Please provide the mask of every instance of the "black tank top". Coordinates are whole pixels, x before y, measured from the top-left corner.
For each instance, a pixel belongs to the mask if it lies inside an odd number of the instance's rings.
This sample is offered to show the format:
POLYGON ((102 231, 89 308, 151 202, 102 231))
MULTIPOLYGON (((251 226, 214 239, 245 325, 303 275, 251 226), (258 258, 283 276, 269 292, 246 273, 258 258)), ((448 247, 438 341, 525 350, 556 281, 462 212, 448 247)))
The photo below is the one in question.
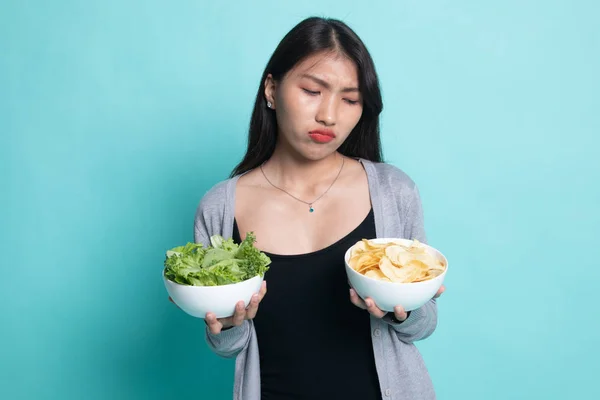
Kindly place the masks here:
MULTIPOLYGON (((254 320, 259 350, 262 400, 304 399, 308 400, 331 399, 348 399, 373 400, 382 398, 375 365, 371 339, 369 313, 351 304, 349 297, 349 288, 343 260, 345 251, 358 240, 375 237, 374 217, 372 209, 363 222, 347 236, 327 248, 307 254, 286 256, 266 253, 273 261, 265 277, 268 283, 268 292, 261 304, 254 320)), ((237 242, 241 241, 237 223, 234 223, 233 239, 237 242)))

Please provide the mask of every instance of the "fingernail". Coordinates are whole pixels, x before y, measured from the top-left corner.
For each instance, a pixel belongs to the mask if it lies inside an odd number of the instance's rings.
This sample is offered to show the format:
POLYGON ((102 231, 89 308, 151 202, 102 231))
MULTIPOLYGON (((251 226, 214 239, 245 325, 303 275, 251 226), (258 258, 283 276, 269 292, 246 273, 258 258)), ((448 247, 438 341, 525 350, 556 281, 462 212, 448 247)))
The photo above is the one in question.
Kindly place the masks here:
POLYGON ((354 294, 354 291, 351 287, 349 290, 351 296, 355 295, 354 294))
POLYGON ((252 297, 252 301, 258 301, 258 295, 256 294, 255 293, 252 297))
POLYGON ((372 305, 372 304, 371 300, 366 300, 365 302, 368 307, 371 307, 372 305))

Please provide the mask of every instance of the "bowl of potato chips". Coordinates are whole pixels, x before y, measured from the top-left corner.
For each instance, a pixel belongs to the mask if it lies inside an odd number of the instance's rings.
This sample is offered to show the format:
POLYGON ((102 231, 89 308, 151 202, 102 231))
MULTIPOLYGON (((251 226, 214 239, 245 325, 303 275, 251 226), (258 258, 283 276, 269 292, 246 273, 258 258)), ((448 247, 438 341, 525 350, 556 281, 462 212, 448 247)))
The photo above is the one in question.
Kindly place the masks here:
POLYGON ((371 298, 380 309, 384 311, 393 312, 395 306, 400 305, 407 311, 412 311, 422 306, 434 296, 442 285, 447 271, 448 262, 445 256, 438 250, 417 240, 380 238, 376 239, 363 239, 348 249, 345 255, 345 262, 348 279, 350 284, 361 298, 371 298))

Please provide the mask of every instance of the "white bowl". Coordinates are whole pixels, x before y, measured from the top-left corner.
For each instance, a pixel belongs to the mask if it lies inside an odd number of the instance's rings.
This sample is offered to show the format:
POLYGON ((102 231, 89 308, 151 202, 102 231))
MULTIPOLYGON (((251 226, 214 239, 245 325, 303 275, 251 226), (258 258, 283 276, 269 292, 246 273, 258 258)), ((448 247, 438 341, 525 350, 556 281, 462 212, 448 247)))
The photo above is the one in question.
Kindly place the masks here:
POLYGON ((258 275, 250 279, 238 283, 218 286, 198 286, 182 285, 174 282, 166 278, 163 271, 163 280, 167 291, 173 302, 189 315, 204 319, 207 313, 211 312, 215 314, 217 318, 222 318, 232 316, 235 310, 235 305, 242 300, 247 307, 253 294, 258 293, 261 287, 264 277, 258 275))
MULTIPOLYGON (((423 243, 422 244, 428 252, 444 262, 446 267, 440 275, 432 279, 420 282, 408 283, 398 283, 383 281, 368 277, 356 271, 350 267, 348 263, 352 247, 348 249, 345 255, 345 263, 346 271, 350 284, 361 298, 370 297, 381 310, 389 312, 393 312, 395 306, 400 305, 407 311, 411 311, 419 308, 432 299, 442 285, 448 269, 448 263, 446 258, 440 251, 423 243)), ((370 239, 373 243, 382 243, 397 242, 406 245, 410 245, 413 240, 384 238, 370 239)))

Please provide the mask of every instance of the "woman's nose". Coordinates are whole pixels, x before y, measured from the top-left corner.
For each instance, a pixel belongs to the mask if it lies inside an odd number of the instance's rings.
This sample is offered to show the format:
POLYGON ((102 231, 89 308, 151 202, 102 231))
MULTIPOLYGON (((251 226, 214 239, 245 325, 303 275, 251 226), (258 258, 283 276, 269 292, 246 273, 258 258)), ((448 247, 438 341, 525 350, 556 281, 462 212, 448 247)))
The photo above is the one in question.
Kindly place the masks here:
POLYGON ((336 100, 332 97, 328 98, 324 97, 320 105, 316 118, 317 122, 321 123, 327 126, 335 125, 337 118, 337 105, 336 100))

